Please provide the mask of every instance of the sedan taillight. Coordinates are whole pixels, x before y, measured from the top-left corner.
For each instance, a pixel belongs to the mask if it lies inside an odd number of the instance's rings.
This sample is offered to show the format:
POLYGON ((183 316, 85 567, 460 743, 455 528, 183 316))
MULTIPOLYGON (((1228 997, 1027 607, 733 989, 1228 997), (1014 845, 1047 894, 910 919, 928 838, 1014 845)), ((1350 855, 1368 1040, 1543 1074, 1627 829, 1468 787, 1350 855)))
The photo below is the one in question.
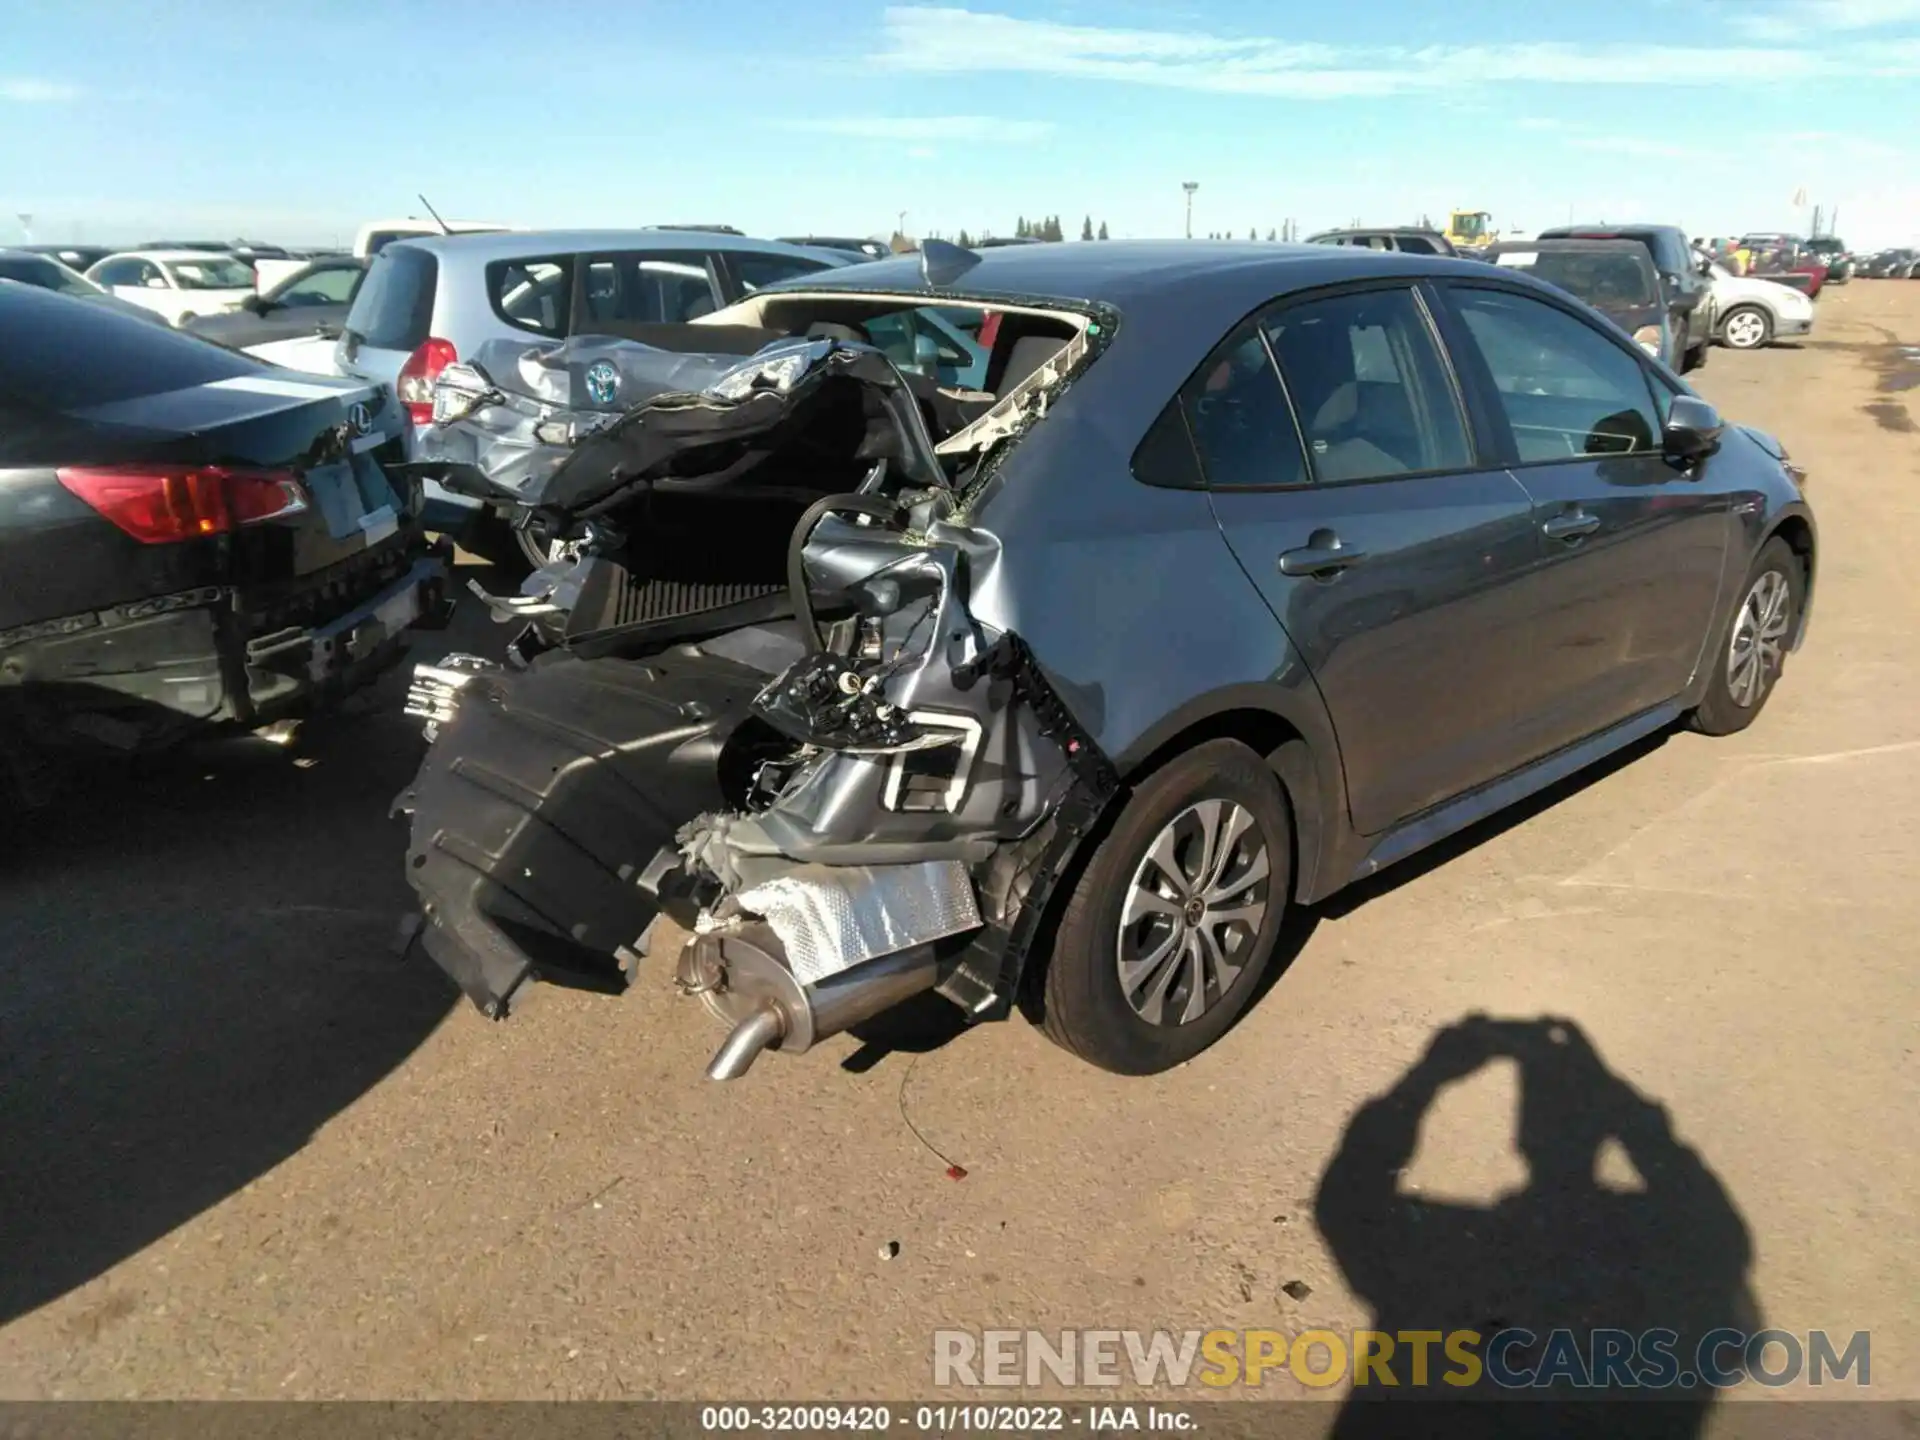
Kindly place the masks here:
POLYGON ((108 467, 65 467, 55 471, 61 485, 106 519, 143 544, 168 544, 225 533, 237 528, 300 513, 308 507, 305 492, 292 472, 207 466, 191 467, 132 464, 108 467))

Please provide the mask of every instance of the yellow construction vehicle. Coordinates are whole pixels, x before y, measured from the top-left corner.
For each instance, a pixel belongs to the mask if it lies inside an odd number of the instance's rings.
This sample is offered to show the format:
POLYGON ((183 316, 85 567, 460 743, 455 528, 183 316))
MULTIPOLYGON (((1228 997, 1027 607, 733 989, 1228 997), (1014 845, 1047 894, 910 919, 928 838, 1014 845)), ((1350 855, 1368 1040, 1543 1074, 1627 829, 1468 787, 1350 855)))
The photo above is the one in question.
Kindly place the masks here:
POLYGON ((1499 235, 1491 226, 1491 213, 1483 210, 1451 211, 1446 233, 1447 240, 1458 248, 1475 248, 1497 243, 1499 235))

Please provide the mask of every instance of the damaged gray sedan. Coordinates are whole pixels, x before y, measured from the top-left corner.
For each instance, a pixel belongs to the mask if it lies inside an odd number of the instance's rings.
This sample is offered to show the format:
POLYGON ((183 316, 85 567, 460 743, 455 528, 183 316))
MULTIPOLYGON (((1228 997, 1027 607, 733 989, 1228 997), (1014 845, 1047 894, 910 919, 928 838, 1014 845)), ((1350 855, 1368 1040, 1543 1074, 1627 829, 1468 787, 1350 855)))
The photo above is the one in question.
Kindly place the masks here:
POLYGON ((930 242, 924 253, 771 288, 698 322, 542 347, 497 346, 444 374, 418 463, 448 485, 511 506, 553 556, 518 595, 483 597, 519 630, 504 664, 460 655, 417 671, 410 706, 434 741, 403 808, 423 946, 488 1016, 505 1017, 539 980, 617 992, 654 966, 727 1026, 708 1073, 740 1076, 766 1048, 793 1054, 928 990, 983 1020, 1023 1007, 1062 1045, 1115 1072, 1154 1073, 1191 1058, 1224 1033, 1254 997, 1290 904, 1310 904, 1677 720, 1723 734, 1751 723, 1802 636, 1814 572, 1814 521, 1778 441, 1723 421, 1684 382, 1579 303, 1532 281, 1461 262, 1315 247, 1112 244, 970 252, 930 242), (676 955, 653 943, 663 914, 688 932, 676 955))

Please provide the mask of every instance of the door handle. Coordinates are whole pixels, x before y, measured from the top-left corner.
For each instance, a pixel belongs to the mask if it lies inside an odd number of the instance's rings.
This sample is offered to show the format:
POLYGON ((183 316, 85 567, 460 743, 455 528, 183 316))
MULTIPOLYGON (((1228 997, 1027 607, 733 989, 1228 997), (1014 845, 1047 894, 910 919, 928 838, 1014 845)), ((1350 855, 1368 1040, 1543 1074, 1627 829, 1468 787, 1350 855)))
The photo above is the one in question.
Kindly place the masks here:
POLYGON ((1598 517, 1576 509, 1545 521, 1540 528, 1548 539, 1569 541, 1581 538, 1598 530, 1602 523, 1598 517))
MULTIPOLYGON (((1282 574, 1293 577, 1330 578, 1366 558, 1366 553, 1360 549, 1340 544, 1337 538, 1328 538, 1326 543, 1316 543, 1283 552, 1278 558, 1278 565, 1282 574)), ((1313 539, 1318 541, 1323 538, 1317 534, 1313 539)))

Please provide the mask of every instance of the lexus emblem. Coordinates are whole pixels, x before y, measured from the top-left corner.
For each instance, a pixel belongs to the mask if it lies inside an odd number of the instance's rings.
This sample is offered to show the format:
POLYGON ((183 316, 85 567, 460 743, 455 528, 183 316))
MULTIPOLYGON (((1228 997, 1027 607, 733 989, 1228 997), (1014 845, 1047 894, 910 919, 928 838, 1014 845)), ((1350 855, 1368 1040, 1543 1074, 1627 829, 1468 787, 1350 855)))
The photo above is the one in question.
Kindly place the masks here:
POLYGON ((372 413, 369 406, 363 402, 356 402, 349 407, 349 420, 352 433, 358 437, 371 433, 373 426, 372 413))

